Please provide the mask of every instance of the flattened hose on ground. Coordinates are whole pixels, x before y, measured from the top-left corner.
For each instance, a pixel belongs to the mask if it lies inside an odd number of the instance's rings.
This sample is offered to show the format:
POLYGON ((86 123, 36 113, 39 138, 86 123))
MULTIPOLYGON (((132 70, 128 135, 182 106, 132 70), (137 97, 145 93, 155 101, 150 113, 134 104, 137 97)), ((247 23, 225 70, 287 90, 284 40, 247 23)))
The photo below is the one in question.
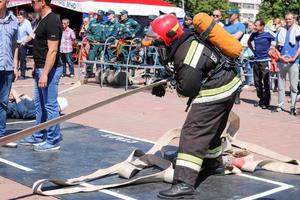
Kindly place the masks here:
POLYGON ((161 81, 145 86, 117 95, 102 101, 96 103, 87 107, 73 112, 59 117, 48 121, 44 123, 28 128, 9 135, 0 138, 0 146, 4 145, 10 142, 15 142, 13 141, 19 140, 25 137, 30 135, 35 132, 43 130, 50 127, 51 126, 58 124, 75 117, 103 106, 114 102, 121 99, 132 95, 147 89, 150 89, 156 86, 163 85, 167 83, 166 79, 161 81))

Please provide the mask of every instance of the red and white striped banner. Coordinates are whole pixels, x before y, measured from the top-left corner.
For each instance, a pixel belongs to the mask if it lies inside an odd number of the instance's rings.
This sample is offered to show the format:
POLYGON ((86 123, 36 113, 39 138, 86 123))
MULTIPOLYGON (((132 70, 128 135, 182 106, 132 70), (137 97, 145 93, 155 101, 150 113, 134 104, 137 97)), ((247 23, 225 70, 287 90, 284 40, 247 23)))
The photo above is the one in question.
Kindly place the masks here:
MULTIPOLYGON (((96 12, 100 9, 105 11, 110 10, 114 10, 118 14, 121 10, 126 9, 130 15, 146 16, 153 15, 159 15, 159 12, 168 13, 172 12, 176 13, 177 17, 181 18, 184 17, 184 10, 166 2, 162 0, 146 0, 148 1, 142 0, 67 0, 53 0, 50 2, 54 5, 76 11, 81 12, 87 13, 91 11, 96 12)), ((10 0, 8 7, 13 7, 26 4, 31 4, 31 1, 25 0, 10 0)))

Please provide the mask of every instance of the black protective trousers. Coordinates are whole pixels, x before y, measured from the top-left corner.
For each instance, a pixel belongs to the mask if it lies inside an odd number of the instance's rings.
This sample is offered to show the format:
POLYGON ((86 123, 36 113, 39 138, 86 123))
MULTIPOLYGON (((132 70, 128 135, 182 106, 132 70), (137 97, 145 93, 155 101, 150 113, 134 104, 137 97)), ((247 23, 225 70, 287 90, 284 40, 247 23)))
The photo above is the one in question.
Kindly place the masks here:
POLYGON ((259 97, 259 104, 262 105, 269 106, 270 102, 271 94, 270 95, 269 70, 269 65, 268 61, 256 62, 258 61, 254 62, 254 83, 256 88, 257 94, 258 99, 259 97))
MULTIPOLYGON (((188 114, 182 129, 180 138, 179 147, 179 153, 187 154, 203 159, 207 153, 209 149, 213 149, 221 145, 221 136, 226 126, 228 120, 229 114, 234 104, 235 94, 233 94, 229 99, 216 103, 204 104, 198 103, 192 104, 191 108, 188 114)), ((175 165, 174 182, 184 182, 190 185, 195 186, 199 173, 199 171, 192 170, 191 168, 175 165)))

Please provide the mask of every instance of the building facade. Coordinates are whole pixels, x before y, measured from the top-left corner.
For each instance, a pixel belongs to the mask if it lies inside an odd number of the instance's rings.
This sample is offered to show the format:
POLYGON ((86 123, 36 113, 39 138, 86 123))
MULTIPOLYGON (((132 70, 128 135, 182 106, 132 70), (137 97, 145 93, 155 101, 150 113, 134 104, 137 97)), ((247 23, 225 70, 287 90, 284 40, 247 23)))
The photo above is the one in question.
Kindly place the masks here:
POLYGON ((240 10, 240 20, 243 22, 249 21, 249 20, 253 21, 256 19, 256 15, 257 15, 259 11, 259 7, 261 3, 261 0, 230 0, 228 1, 236 5, 240 10))

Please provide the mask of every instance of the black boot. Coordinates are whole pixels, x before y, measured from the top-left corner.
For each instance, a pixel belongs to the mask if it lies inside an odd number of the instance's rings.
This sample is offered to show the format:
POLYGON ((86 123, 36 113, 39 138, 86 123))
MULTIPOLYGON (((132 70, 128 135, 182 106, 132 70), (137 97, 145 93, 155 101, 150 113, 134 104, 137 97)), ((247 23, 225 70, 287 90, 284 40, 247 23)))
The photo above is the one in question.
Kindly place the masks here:
POLYGON ((200 173, 201 174, 206 176, 215 175, 225 175, 225 168, 222 161, 222 157, 217 157, 219 158, 204 158, 202 165, 202 169, 200 173))
POLYGON ((295 115, 296 117, 297 113, 295 108, 291 108, 290 115, 295 115))
POLYGON ((159 192, 158 197, 164 199, 193 199, 194 197, 195 191, 194 187, 188 184, 181 182, 180 183, 174 184, 172 185, 170 189, 161 191, 159 192))

